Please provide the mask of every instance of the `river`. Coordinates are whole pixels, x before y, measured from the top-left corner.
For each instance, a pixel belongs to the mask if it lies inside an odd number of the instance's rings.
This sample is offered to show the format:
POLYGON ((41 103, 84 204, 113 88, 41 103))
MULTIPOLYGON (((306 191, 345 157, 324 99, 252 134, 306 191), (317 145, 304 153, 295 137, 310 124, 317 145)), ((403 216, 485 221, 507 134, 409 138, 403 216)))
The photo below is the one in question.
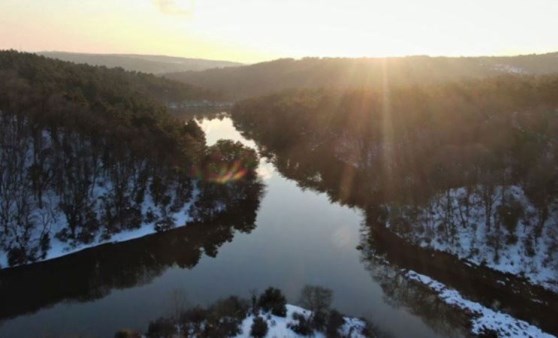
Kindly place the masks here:
MULTIPOLYGON (((3 319, 0 323, 0 337, 51 337, 55 336, 112 337, 118 329, 127 328, 145 330, 149 321, 171 313, 180 304, 210 304, 219 298, 234 294, 248 297, 252 290, 262 291, 269 286, 278 287, 285 292, 289 301, 295 303, 302 286, 309 284, 330 288, 334 293, 334 307, 348 315, 365 317, 381 329, 397 337, 439 337, 441 330, 432 328, 432 314, 422 314, 419 307, 412 307, 393 300, 371 273, 369 263, 363 262, 362 254, 357 248, 361 242, 364 217, 361 210, 332 203, 326 194, 302 188, 294 181, 283 177, 271 164, 262 158, 258 171, 266 187, 257 215, 255 228, 248 233, 236 231, 232 239, 228 239, 210 256, 205 253, 188 264, 171 264, 162 268, 150 268, 134 262, 135 268, 127 282, 114 283, 96 280, 98 274, 89 274, 86 279, 77 277, 82 270, 65 271, 62 278, 69 279, 74 291, 58 290, 59 296, 38 294, 33 297, 46 299, 13 312, 3 304, 3 319), (87 290, 94 285, 94 296, 87 290)), ((200 120, 209 145, 220 139, 232 139, 255 148, 255 144, 241 136, 229 118, 200 120)), ((459 330, 446 323, 445 334, 452 331, 457 335, 459 330)), ((193 234, 182 245, 186 246, 197 242, 193 234)), ((116 253, 106 254, 114 258, 120 249, 116 246, 109 249, 116 253)), ((161 256, 165 253, 165 246, 156 244, 161 256)), ((102 269, 102 262, 96 261, 93 269, 102 269)), ((125 279, 128 273, 119 271, 120 279, 125 279)), ((31 283, 41 284, 43 280, 35 280, 31 283)), ((72 266, 81 264, 77 258, 72 266)), ((46 268, 44 274, 54 273, 46 268)), ((49 293, 50 288, 44 288, 44 293, 49 293)))

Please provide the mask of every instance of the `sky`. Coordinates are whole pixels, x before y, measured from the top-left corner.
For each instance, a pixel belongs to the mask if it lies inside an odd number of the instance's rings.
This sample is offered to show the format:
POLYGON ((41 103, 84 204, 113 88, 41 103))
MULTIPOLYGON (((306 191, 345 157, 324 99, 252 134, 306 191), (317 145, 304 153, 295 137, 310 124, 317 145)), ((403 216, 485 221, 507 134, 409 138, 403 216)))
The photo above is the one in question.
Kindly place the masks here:
POLYGON ((444 0, 170 0, 0 0, 0 49, 14 49, 26 51, 62 51, 104 53, 128 53, 166 55, 234 61, 252 63, 283 57, 325 56, 342 57, 425 55, 467 56, 480 55, 515 55, 558 51, 558 0, 464 0, 460 1, 444 0))

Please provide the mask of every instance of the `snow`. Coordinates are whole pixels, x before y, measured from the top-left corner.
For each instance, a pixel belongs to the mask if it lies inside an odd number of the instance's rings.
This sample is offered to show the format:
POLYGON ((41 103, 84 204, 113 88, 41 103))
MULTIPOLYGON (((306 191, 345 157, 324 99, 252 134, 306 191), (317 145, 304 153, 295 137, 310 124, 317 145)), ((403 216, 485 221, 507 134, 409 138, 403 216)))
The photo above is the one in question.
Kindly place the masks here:
MULTIPOLYGON (((51 236, 50 247, 44 258, 40 258, 35 262, 50 260, 104 244, 123 242, 151 235, 158 232, 155 228, 155 222, 148 223, 144 222, 139 228, 127 230, 112 234, 108 239, 102 237, 101 231, 91 243, 75 245, 62 241, 55 236, 51 236)), ((187 203, 178 211, 170 215, 176 226, 186 226, 191 220, 189 212, 192 206, 199 194, 199 190, 196 185, 193 191, 191 200, 187 203)), ((49 231, 53 235, 67 226, 65 218, 59 209, 55 216, 56 222, 49 231)), ((98 182, 91 195, 98 197, 96 199, 100 202, 100 197, 110 192, 110 186, 105 182, 98 182)), ((142 214, 146 214, 149 209, 158 210, 153 202, 150 195, 146 194, 145 199, 141 206, 142 208, 142 214)), ((4 268, 9 266, 6 253, 0 249, 0 268, 4 268)))
MULTIPOLYGON (((267 337, 305 337, 297 334, 289 328, 289 324, 293 324, 297 322, 292 319, 294 314, 297 313, 304 315, 307 319, 311 316, 311 311, 305 309, 294 305, 287 304, 287 313, 286 317, 281 317, 265 314, 259 314, 268 323, 268 330, 267 337)), ((365 322, 356 318, 344 317, 345 323, 340 330, 344 337, 353 338, 365 338, 366 336, 361 333, 366 326, 365 322)), ((236 336, 236 338, 246 338, 250 337, 250 330, 255 317, 254 315, 249 315, 241 324, 242 333, 236 336)), ((325 334, 321 332, 316 332, 312 337, 321 338, 326 338, 325 334)))
MULTIPOLYGON (((190 210, 200 192, 195 181, 191 197, 185 201, 176 194, 178 182, 170 183, 164 197, 170 199, 169 203, 154 203, 150 194, 150 189, 146 189, 142 202, 138 205, 132 195, 142 178, 140 173, 143 164, 137 163, 138 170, 130 174, 128 182, 119 182, 122 186, 116 189, 113 177, 106 171, 100 170, 86 179, 86 205, 97 215, 103 215, 107 209, 114 208, 114 203, 105 203, 116 199, 116 194, 124 194, 131 206, 141 212, 142 219, 136 219, 139 224, 119 225, 121 229, 108 229, 102 226, 87 230, 87 224, 80 224, 76 227, 87 237, 82 240, 68 239, 63 230, 69 231, 67 217, 63 210, 63 196, 51 185, 44 188, 41 196, 34 196, 30 181, 24 173, 34 165, 35 143, 29 135, 20 135, 15 132, 1 135, 8 144, 15 144, 0 150, 0 159, 5 163, 18 163, 14 166, 8 166, 0 171, 0 218, 2 225, 0 232, 0 269, 9 266, 7 251, 20 248, 28 258, 28 263, 52 259, 103 244, 126 241, 146 236, 156 232, 155 222, 157 218, 170 221, 171 226, 182 226, 191 221, 190 210), (43 244, 44 238, 48 240, 48 249, 43 244), (181 209, 175 212, 171 206, 181 209), (153 213, 155 217, 145 217, 153 213)), ((52 131, 42 129, 41 152, 48 152, 53 142, 52 131)), ((17 124, 17 118, 13 117, 3 122, 17 124)), ((225 210, 226 205, 219 205, 217 212, 225 210)), ((98 168, 104 168, 101 160, 97 158, 98 168)), ((147 179, 146 188, 152 184, 152 179, 147 179)), ((44 165, 48 166, 50 162, 46 161, 44 165)), ((103 222, 101 217, 97 222, 103 222)), ((69 132, 68 137, 73 137, 69 132)))
POLYGON ((463 298, 460 293, 456 290, 448 288, 443 284, 424 275, 419 274, 411 270, 406 273, 406 277, 409 279, 425 285, 433 291, 447 304, 472 313, 471 332, 476 335, 492 331, 497 332, 499 337, 538 337, 545 338, 556 337, 542 331, 538 328, 522 320, 517 319, 507 314, 489 309, 478 303, 463 298))
POLYGON ((469 264, 485 266, 494 270, 526 278, 530 283, 539 285, 554 292, 558 292, 558 208, 554 203, 548 207, 549 215, 545 221, 541 222, 538 210, 526 195, 521 186, 497 186, 489 195, 492 204, 489 208, 486 203, 486 191, 484 187, 460 188, 451 189, 434 197, 418 209, 412 206, 387 206, 389 214, 386 226, 400 236, 418 245, 455 255, 469 264), (502 218, 502 214, 509 213, 509 210, 520 210, 516 221, 512 226, 506 225, 502 218), (540 227, 540 234, 535 230, 540 227), (513 209, 505 209, 511 205, 513 209))

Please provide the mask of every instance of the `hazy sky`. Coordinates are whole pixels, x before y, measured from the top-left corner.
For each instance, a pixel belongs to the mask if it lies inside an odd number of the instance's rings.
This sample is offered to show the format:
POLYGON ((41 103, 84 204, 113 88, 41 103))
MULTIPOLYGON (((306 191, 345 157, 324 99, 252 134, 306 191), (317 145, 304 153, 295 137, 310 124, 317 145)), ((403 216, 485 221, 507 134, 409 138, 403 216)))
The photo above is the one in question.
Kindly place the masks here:
POLYGON ((52 50, 81 52, 158 54, 252 62, 280 57, 323 56, 384 56, 418 54, 439 55, 507 55, 558 51, 558 0, 391 0, 387 1, 367 0, 0 0, 0 49, 14 49, 30 51, 52 50))

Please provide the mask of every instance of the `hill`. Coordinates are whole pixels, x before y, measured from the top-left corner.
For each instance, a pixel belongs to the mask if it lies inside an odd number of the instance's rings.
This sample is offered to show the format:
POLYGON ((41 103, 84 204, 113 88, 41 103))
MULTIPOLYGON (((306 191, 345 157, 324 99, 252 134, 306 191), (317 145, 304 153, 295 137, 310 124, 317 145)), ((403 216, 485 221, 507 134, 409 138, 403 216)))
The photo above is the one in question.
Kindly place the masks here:
POLYGON ((86 64, 97 66, 105 66, 111 68, 119 67, 129 71, 134 71, 157 74, 172 72, 193 71, 200 71, 213 68, 219 68, 235 66, 239 66, 242 64, 234 62, 200 59, 153 55, 125 54, 97 54, 61 52, 53 51, 51 52, 39 52, 38 54, 47 57, 75 63, 86 64))
POLYGON ((491 77, 504 74, 531 75, 558 73, 558 53, 540 55, 531 55, 508 57, 436 57, 420 56, 385 58, 325 58, 283 59, 246 66, 207 70, 199 72, 181 72, 166 74, 165 77, 221 92, 231 99, 239 99, 269 94, 287 89, 302 88, 317 88, 324 87, 341 89, 356 88, 369 88, 381 85, 385 81, 397 85, 435 83, 451 80, 491 77))
POLYGON ((201 93, 191 87, 148 74, 69 63, 27 53, 0 51, 0 268, 29 263, 56 257, 113 240, 124 240, 184 225, 189 221, 206 220, 225 212, 232 203, 248 203, 247 199, 257 200, 258 185, 243 184, 255 178, 256 153, 237 144, 223 141, 209 147, 205 145, 204 133, 195 122, 185 123, 174 118, 167 112, 163 101, 197 98, 201 93), (243 173, 242 178, 228 184, 214 183, 226 181, 215 172, 224 172, 229 162, 235 162, 235 168, 243 173))
POLYGON ((378 227, 415 246, 448 253, 466 261, 468 265, 485 266, 496 271, 514 274, 554 292, 558 291, 558 242, 555 235, 558 222, 558 94, 558 75, 530 76, 502 75, 494 78, 417 86, 386 86, 377 90, 295 90, 237 102, 231 114, 236 126, 249 138, 255 141, 284 176, 295 179, 300 186, 328 193, 331 199, 365 208, 370 229, 371 249, 385 240, 375 241, 378 227))

